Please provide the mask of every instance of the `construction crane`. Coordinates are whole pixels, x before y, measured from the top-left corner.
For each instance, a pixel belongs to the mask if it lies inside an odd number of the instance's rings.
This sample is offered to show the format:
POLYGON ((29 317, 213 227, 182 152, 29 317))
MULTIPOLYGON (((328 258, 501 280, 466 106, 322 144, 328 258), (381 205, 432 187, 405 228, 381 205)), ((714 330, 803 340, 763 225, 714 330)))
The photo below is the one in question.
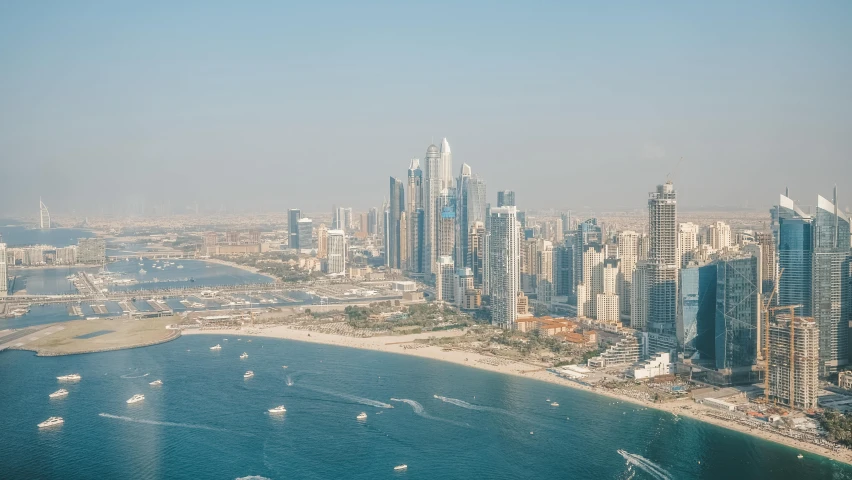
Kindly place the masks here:
POLYGON ((795 374, 795 309, 804 307, 801 304, 796 305, 771 306, 772 301, 777 293, 781 278, 784 272, 784 268, 782 268, 777 276, 773 290, 767 299, 763 307, 763 313, 764 317, 763 326, 763 351, 762 355, 765 363, 764 384, 764 397, 767 403, 769 402, 770 392, 769 374, 770 366, 770 337, 769 326, 770 312, 774 312, 780 310, 788 310, 790 318, 789 332, 790 338, 789 366, 790 372, 789 399, 791 408, 795 408, 794 382, 795 374))

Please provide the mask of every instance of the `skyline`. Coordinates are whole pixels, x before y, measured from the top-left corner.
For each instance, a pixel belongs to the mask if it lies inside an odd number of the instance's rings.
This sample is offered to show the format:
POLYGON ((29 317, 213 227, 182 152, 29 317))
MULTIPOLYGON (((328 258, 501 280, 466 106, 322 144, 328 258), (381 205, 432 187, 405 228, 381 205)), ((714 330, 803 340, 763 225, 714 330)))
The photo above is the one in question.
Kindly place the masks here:
POLYGON ((828 193, 837 180, 842 208, 849 208, 852 140, 846 134, 852 98, 843 81, 852 74, 851 34, 845 27, 852 15, 852 4, 826 1, 819 10, 803 6, 718 4, 711 6, 622 6, 615 12, 600 7, 483 5, 298 5, 258 4, 252 11, 224 4, 131 6, 102 2, 83 8, 73 5, 6 4, 0 8, 0 60, 8 72, 0 83, 0 152, 8 177, 27 180, 10 183, 0 194, 3 213, 27 212, 39 192, 52 210, 96 210, 114 203, 169 201, 175 208, 195 202, 244 211, 257 204, 278 212, 295 207, 314 212, 345 204, 361 210, 380 204, 388 173, 402 178, 411 158, 423 158, 431 139, 449 138, 457 165, 468 164, 495 190, 514 189, 524 209, 621 209, 641 206, 648 189, 673 172, 684 209, 715 205, 766 209, 786 186, 799 201, 828 193), (423 20, 445 10, 439 26, 423 20))

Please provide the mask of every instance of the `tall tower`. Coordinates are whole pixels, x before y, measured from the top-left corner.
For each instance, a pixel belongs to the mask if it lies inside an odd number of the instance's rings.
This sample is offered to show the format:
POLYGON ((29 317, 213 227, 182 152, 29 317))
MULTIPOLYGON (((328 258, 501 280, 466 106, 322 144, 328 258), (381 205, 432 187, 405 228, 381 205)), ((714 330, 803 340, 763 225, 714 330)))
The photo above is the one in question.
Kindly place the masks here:
POLYGON ((467 258, 469 231, 468 208, 471 173, 470 165, 462 164, 461 170, 457 182, 457 224, 456 229, 457 237, 455 243, 456 248, 455 257, 455 264, 457 268, 463 268, 469 266, 466 262, 467 258))
POLYGON ((39 199, 40 221, 40 229, 51 229, 51 224, 50 215, 48 209, 41 199, 39 199))
POLYGON ((412 159, 408 170, 407 183, 407 187, 408 191, 406 200, 407 234, 408 265, 406 267, 411 273, 421 273, 422 257, 422 248, 423 236, 418 234, 420 229, 419 224, 422 220, 418 212, 423 207, 423 178, 422 171, 420 167, 419 159, 412 159))
POLYGON ((7 295, 8 287, 7 267, 6 260, 6 243, 0 243, 0 297, 4 297, 7 295))
POLYGON ((299 249, 298 242, 298 221, 302 218, 300 209, 290 209, 288 212, 288 244, 289 248, 294 249, 299 249))
POLYGON ((631 310, 631 298, 630 294, 633 280, 633 274, 639 259, 638 250, 638 242, 639 236, 637 232, 633 231, 623 231, 618 234, 616 238, 618 246, 618 253, 620 261, 620 279, 618 291, 620 306, 620 315, 622 320, 630 320, 631 310))
POLYGON ((441 167, 441 171, 440 175, 442 180, 441 189, 445 189, 454 188, 455 179, 454 179, 452 171, 452 155, 449 144, 446 138, 443 138, 440 151, 441 167))
POLYGON ((491 307, 492 323, 506 329, 514 329, 517 317, 517 300, 519 288, 519 231, 516 206, 491 208, 488 226, 489 230, 488 243, 488 282, 491 293, 491 307))
POLYGON ((678 231, 676 202, 676 193, 671 180, 662 185, 658 185, 656 191, 649 194, 648 204, 649 218, 649 241, 650 245, 648 257, 648 307, 649 355, 662 351, 669 351, 677 345, 676 329, 677 319, 677 286, 678 278, 677 237, 678 231))
POLYGON ((402 268, 401 259, 401 239, 400 234, 402 213, 405 209, 404 186, 402 181, 390 176, 390 199, 389 212, 386 237, 389 242, 385 245, 386 261, 386 265, 391 268, 398 269, 402 268))
POLYGON ((510 206, 516 206, 515 199, 515 192, 510 190, 502 190, 497 193, 497 207, 510 206))
POLYGON ((424 232, 425 236, 423 258, 424 269, 422 273, 434 273, 437 256, 436 252, 437 244, 437 226, 439 217, 438 204, 442 182, 441 175, 442 169, 441 154, 437 146, 433 144, 428 147, 425 159, 425 164, 423 197, 424 207, 424 232))

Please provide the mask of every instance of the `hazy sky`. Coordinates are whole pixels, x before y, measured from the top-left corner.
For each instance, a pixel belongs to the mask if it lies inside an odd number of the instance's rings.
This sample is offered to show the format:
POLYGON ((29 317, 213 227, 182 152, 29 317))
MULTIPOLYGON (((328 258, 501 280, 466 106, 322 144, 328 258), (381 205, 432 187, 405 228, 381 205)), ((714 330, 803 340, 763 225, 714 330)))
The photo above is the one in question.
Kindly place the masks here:
POLYGON ((456 172, 465 161, 486 181, 491 202, 499 189, 515 189, 520 208, 643 208, 648 194, 685 157, 674 177, 683 208, 706 205, 769 206, 789 184, 792 197, 813 205, 816 193, 829 196, 836 181, 844 207, 852 204, 852 1, 818 2, 587 2, 571 6, 564 2, 379 2, 216 2, 0 1, 0 214, 36 209, 39 194, 54 211, 89 210, 146 199, 148 205, 170 199, 175 210, 196 199, 204 206, 272 210, 330 210, 332 204, 366 208, 387 197, 388 175, 404 176, 411 157, 423 158, 432 138, 449 137, 456 172))

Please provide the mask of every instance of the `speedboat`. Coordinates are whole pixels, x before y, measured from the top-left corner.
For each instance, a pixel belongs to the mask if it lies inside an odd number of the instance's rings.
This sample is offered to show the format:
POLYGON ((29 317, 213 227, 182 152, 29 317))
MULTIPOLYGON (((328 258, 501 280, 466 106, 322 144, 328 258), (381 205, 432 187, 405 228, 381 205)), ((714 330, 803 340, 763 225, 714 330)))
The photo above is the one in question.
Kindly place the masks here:
POLYGON ((284 413, 286 412, 286 408, 282 405, 281 405, 274 408, 268 410, 269 413, 284 413))
POLYGON ((158 380, 153 381, 149 383, 149 385, 154 386, 158 386, 162 385, 163 382, 162 381, 158 379, 158 380))
POLYGON ((797 457, 798 459, 802 459, 803 457, 803 455, 802 454, 798 454, 797 457))
POLYGON ((367 414, 364 412, 362 412, 357 415, 356 419, 361 420, 366 420, 367 418, 367 414))
POLYGON ((559 405, 559 403, 554 401, 550 405, 553 407, 558 407, 559 405))
POLYGON ((38 424, 38 427, 41 428, 49 427, 59 425, 63 423, 64 423, 64 419, 61 417, 51 417, 46 420, 38 424))
POLYGON ((287 369, 289 367, 285 365, 282 366, 283 369, 287 369))
POLYGON ((254 372, 249 370, 244 374, 244 378, 250 378, 254 376, 254 372))
POLYGON ((68 395, 68 391, 64 389, 60 389, 50 394, 49 395, 50 398, 56 398, 63 397, 68 395))
POLYGON ((221 350, 221 348, 222 348, 220 344, 218 344, 210 348, 210 350, 221 350))
POLYGON ((178 269, 182 269, 185 267, 181 264, 176 267, 178 269))
POLYGON ((59 376, 56 378, 61 381, 69 381, 80 380, 81 376, 78 374, 71 374, 67 375, 59 376))
POLYGON ((126 401, 126 403, 131 404, 139 402, 144 400, 145 396, 141 394, 137 394, 132 397, 126 401))
POLYGON ((239 358, 241 359, 245 359, 248 358, 248 354, 245 352, 243 352, 240 356, 239 358))
POLYGON ((395 466, 394 469, 396 471, 400 471, 408 469, 406 464, 402 464, 402 465, 395 466))

